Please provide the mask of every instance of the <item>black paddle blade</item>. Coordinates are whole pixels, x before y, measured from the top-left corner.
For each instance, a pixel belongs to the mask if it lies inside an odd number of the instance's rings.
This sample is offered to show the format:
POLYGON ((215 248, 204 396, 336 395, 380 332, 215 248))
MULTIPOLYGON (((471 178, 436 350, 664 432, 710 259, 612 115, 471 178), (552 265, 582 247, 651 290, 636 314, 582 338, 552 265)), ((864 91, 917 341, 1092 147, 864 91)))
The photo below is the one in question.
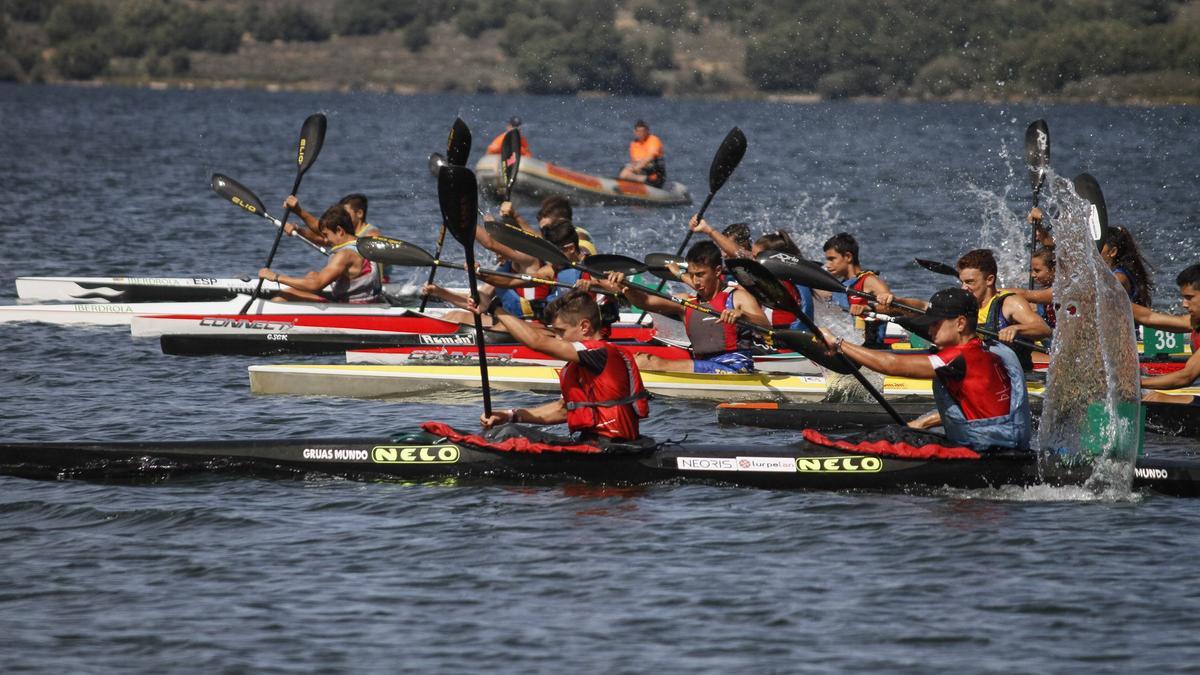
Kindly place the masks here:
POLYGON ((709 192, 714 193, 719 191, 737 167, 746 152, 747 142, 745 135, 738 127, 734 127, 728 133, 715 154, 709 171, 709 192))
POLYGON ((616 254, 597 254, 586 257, 586 264, 588 269, 599 273, 619 272, 629 277, 647 270, 647 266, 633 258, 616 254))
POLYGON ((773 334, 773 338, 777 345, 782 345, 803 355, 807 358, 827 369, 840 374, 852 374, 858 370, 858 366, 849 359, 828 351, 826 343, 809 332, 793 330, 776 330, 773 334))
POLYGON ((1048 126, 1045 120, 1040 119, 1031 123, 1026 130, 1025 139, 1025 157, 1029 172, 1029 178, 1032 189, 1036 192, 1041 191, 1045 178, 1045 173, 1050 161, 1050 151, 1048 131, 1048 126))
POLYGON ((421 267, 435 265, 435 259, 430 253, 415 245, 404 241, 387 237, 364 237, 358 239, 356 245, 359 254, 371 261, 388 265, 421 267))
MULTIPOLYGON (((512 226, 496 221, 485 221, 484 226, 486 231, 498 242, 503 245, 559 267, 571 267, 570 262, 566 255, 554 244, 542 238, 532 235, 520 228, 512 226)), ((589 257, 589 266, 592 257, 589 257)))
POLYGON ((502 168, 504 172, 506 191, 510 191, 517 177, 521 155, 520 151, 521 137, 519 129, 513 128, 506 133, 503 139, 501 147, 501 154, 502 168))
POLYGON ((914 262, 925 269, 935 273, 958 278, 958 273, 955 268, 941 262, 915 258, 914 262))
POLYGON ((725 260, 725 268, 731 271, 737 279, 740 286, 748 291, 762 304, 772 308, 779 309, 799 315, 802 311, 795 299, 780 280, 762 263, 753 260, 737 258, 725 260))
POLYGON ((254 193, 233 179, 221 174, 213 174, 210 184, 214 192, 223 198, 229 200, 235 205, 248 212, 265 218, 269 218, 261 201, 254 193))
MULTIPOLYGON (((667 253, 650 253, 644 259, 646 269, 656 277, 670 281, 681 281, 680 277, 673 272, 670 266, 673 265, 681 271, 686 271, 688 264, 685 258, 667 253)), ((591 258, 588 259, 590 265, 591 258)))
POLYGON ((476 227, 476 215, 478 211, 478 190, 476 178, 473 172, 463 166, 447 165, 439 169, 438 194, 444 226, 466 249, 473 250, 476 227))
POLYGON ((838 293, 846 293, 846 287, 816 262, 806 260, 784 252, 763 252, 758 257, 758 261, 766 271, 778 278, 810 287, 816 289, 838 293))
POLYGON ((447 151, 445 161, 452 165, 463 166, 467 164, 472 143, 472 138, 470 130, 464 121, 460 118, 456 118, 449 133, 447 144, 447 151))
POLYGON ((1088 218, 1088 224, 1093 238, 1099 246, 1108 229, 1108 220, 1106 203, 1098 181, 1087 172, 1074 177, 1073 185, 1077 194, 1089 202, 1093 206, 1088 218))
POLYGON ((297 156, 298 174, 303 175, 315 161, 322 147, 326 132, 327 120, 324 114, 316 113, 307 118, 302 127, 298 147, 297 156))

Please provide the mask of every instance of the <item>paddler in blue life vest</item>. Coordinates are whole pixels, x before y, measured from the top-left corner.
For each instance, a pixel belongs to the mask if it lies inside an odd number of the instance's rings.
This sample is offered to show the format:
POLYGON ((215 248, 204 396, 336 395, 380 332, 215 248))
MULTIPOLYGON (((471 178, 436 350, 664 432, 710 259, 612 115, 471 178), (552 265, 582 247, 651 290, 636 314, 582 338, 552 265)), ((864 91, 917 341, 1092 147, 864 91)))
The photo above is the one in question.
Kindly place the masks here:
MULTIPOLYGON (((1009 343, 1019 336, 1034 342, 1052 336, 1052 329, 1028 302, 1015 293, 998 291, 996 286, 998 270, 994 255, 990 249, 976 249, 966 253, 957 261, 956 268, 962 288, 970 292, 978 304, 978 326, 998 334, 1000 342, 1009 343)), ((1023 366, 1027 371, 1033 369, 1032 353, 1027 349, 1014 345, 1012 349, 1016 352, 1023 366)))
POLYGON ((1176 279, 1185 315, 1173 315, 1157 312, 1138 304, 1132 305, 1134 319, 1144 326, 1161 330, 1189 334, 1192 353, 1185 365, 1178 371, 1141 379, 1144 401, 1174 403, 1200 407, 1200 397, 1162 393, 1148 390, 1168 390, 1191 386, 1200 376, 1200 264, 1194 264, 1180 272, 1176 279))
POLYGON ((580 434, 582 440, 634 441, 640 437, 639 420, 649 417, 648 394, 643 385, 635 359, 625 350, 603 340, 599 309, 590 294, 580 290, 572 290, 550 303, 545 310, 553 336, 512 315, 501 307, 493 311, 494 320, 526 347, 567 362, 560 372, 560 384, 562 395, 559 399, 534 408, 516 408, 506 411, 494 411, 490 417, 481 416, 481 423, 486 428, 509 423, 548 425, 566 423, 571 432, 580 434))
POLYGON ((885 375, 932 380, 937 411, 908 423, 919 430, 942 425, 949 440, 981 450, 990 448, 1029 449, 1032 425, 1023 371, 1016 355, 1009 347, 999 343, 984 344, 976 333, 978 306, 973 294, 961 288, 946 288, 931 296, 925 315, 902 320, 906 328, 923 334, 939 351, 930 355, 909 355, 870 349, 845 341, 826 330, 822 331, 830 349, 843 354, 853 361, 885 375))
POLYGON ((325 211, 317 223, 318 233, 330 246, 330 255, 324 268, 310 272, 300 277, 282 275, 266 267, 259 271, 259 278, 278 282, 290 288, 281 291, 272 299, 321 302, 325 301, 341 303, 371 303, 380 301, 382 296, 382 279, 377 265, 359 255, 355 245, 357 238, 354 234, 354 223, 342 204, 336 204, 325 211))
MULTIPOLYGON (((828 239, 823 245, 825 268, 848 289, 871 293, 876 297, 880 306, 889 305, 894 297, 888 285, 876 272, 864 269, 860 262, 858 242, 851 234, 842 232, 828 239)), ((846 294, 830 294, 824 291, 817 291, 818 296, 832 301, 844 310, 855 316, 855 327, 863 332, 863 345, 869 348, 885 348, 886 322, 861 318, 869 308, 867 300, 846 294)))
MULTIPOLYGON (((719 249, 711 241, 700 241, 687 251, 688 282, 697 292, 690 300, 720 312, 720 318, 681 306, 668 300, 647 294, 630 285, 608 286, 609 290, 619 290, 635 305, 646 310, 678 318, 683 321, 691 344, 693 359, 666 359, 653 355, 637 354, 638 364, 643 370, 702 373, 709 374, 749 373, 754 370, 753 354, 762 345, 755 330, 736 324, 739 318, 764 328, 770 328, 770 323, 758 302, 750 293, 740 287, 724 285, 722 259, 719 249)), ((620 275, 612 275, 619 285, 625 279, 620 275)))

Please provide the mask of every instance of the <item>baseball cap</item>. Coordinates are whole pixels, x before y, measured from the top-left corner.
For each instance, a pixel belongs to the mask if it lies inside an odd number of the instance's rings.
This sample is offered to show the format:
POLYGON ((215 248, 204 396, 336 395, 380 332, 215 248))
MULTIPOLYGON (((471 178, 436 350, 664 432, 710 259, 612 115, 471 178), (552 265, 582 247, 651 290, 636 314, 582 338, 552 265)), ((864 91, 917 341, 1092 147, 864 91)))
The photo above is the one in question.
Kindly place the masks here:
POLYGON ((912 317, 905 317, 899 321, 903 327, 922 336, 927 336, 929 328, 941 320, 973 315, 978 312, 978 304, 973 294, 963 288, 946 288, 936 292, 931 296, 928 307, 923 315, 912 317))

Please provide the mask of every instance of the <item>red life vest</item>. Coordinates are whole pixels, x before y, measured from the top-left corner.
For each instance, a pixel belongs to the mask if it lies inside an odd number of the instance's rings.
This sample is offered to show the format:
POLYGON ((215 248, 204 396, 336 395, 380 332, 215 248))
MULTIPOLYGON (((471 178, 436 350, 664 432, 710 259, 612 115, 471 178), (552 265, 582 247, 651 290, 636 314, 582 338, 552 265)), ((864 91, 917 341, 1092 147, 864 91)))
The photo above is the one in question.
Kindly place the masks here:
POLYGON ((975 338, 964 344, 948 347, 929 357, 938 379, 958 404, 967 420, 972 420, 999 417, 1009 413, 1012 393, 1012 384, 1003 360, 998 356, 984 349, 980 338, 975 338))
MULTIPOLYGON (((718 318, 695 310, 689 307, 685 312, 684 318, 685 330, 691 342, 691 347, 695 357, 702 359, 721 354, 754 349, 754 332, 734 324, 725 323, 718 318)), ((709 302, 701 303, 696 295, 688 299, 696 304, 704 304, 718 312, 734 308, 733 294, 736 288, 728 287, 715 294, 709 302)))
MULTIPOLYGON (((782 309, 771 308, 763 306, 763 309, 773 328, 789 329, 793 323, 797 320, 797 315, 782 309)), ((802 304, 799 292, 793 283, 784 282, 782 285, 792 297, 798 306, 802 306, 802 304)))
POLYGON ((1192 352, 1196 353, 1200 352, 1200 328, 1193 328, 1191 332, 1191 342, 1192 352))
POLYGON ((604 370, 597 375, 577 362, 568 363, 560 372, 560 386, 567 411, 567 425, 572 432, 586 432, 621 440, 634 440, 640 436, 638 420, 649 416, 648 394, 644 387, 635 360, 620 347, 601 341, 586 341, 581 344, 587 349, 605 349, 607 353, 604 370))

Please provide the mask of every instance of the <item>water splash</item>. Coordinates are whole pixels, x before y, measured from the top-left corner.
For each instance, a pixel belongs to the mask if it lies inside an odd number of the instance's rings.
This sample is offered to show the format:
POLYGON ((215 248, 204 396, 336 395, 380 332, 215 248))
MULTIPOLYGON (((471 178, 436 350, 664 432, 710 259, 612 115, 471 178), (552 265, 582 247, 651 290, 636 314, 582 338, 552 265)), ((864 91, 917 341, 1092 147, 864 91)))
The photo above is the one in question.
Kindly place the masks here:
MULTIPOLYGON (((814 319, 816 323, 848 342, 861 345, 864 337, 862 329, 856 328, 854 318, 833 302, 814 297, 814 319)), ((822 368, 826 384, 826 394, 823 401, 837 403, 874 401, 874 399, 853 375, 836 373, 822 368)), ((882 390, 884 376, 867 369, 860 370, 877 390, 882 390)))
POLYGON ((1057 271, 1053 292, 1058 314, 1039 433, 1039 463, 1044 476, 1057 480, 1079 480, 1096 493, 1129 492, 1139 438, 1140 397, 1138 358, 1129 299, 1099 255, 1089 227, 1089 218, 1095 218, 1093 205, 1076 195, 1069 181, 1050 173, 1048 183, 1060 214, 1053 221, 1056 244, 1057 271))

